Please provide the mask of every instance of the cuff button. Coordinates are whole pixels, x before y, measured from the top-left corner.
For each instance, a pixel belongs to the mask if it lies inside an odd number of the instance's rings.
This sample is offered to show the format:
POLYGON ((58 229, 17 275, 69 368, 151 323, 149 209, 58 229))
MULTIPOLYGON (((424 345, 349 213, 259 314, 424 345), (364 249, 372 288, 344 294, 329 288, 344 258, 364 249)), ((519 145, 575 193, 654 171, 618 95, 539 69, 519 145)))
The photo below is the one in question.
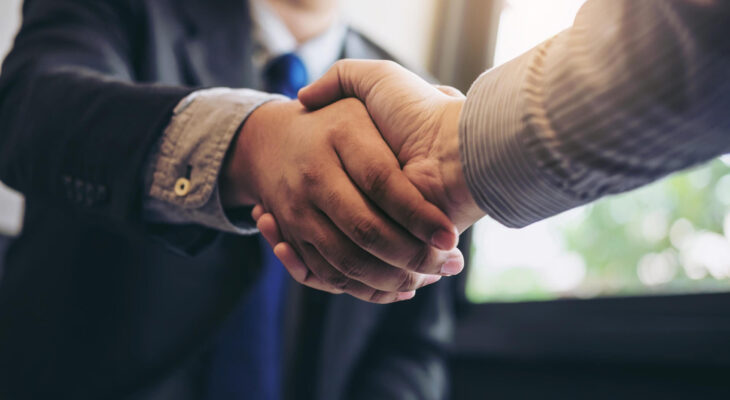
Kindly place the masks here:
POLYGON ((179 197, 183 197, 189 194, 189 193, 191 189, 191 183, 188 179, 184 178, 180 178, 176 181, 175 186, 175 190, 174 188, 175 194, 179 197))

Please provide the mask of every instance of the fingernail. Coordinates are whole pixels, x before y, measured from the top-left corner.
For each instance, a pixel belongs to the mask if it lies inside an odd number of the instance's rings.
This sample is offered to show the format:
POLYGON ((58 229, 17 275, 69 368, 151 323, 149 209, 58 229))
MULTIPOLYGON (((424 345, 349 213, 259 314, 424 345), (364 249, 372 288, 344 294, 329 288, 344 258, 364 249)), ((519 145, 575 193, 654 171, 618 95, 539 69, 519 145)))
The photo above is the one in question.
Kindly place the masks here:
POLYGON ((409 292, 402 292, 397 294, 397 296, 396 300, 398 301, 402 301, 409 300, 415 297, 416 293, 416 291, 411 291, 409 292))
POLYGON ((464 266, 464 260, 463 256, 460 251, 457 250, 449 255, 446 262, 442 267, 441 271, 441 275, 446 276, 450 276, 459 274, 463 270, 464 266))
POLYGON ((432 235, 431 240, 431 245, 442 250, 450 250, 454 248, 455 244, 455 234, 452 232, 447 230, 441 229, 432 235))

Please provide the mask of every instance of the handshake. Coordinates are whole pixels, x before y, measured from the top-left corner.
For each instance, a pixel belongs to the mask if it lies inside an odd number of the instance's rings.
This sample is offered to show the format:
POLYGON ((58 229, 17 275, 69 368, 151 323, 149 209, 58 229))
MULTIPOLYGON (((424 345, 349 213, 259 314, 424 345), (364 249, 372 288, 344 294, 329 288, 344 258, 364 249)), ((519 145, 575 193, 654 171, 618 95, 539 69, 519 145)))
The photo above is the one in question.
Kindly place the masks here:
POLYGON ((436 282, 442 277, 461 273, 465 260, 457 248, 458 234, 484 215, 471 196, 462 171, 459 147, 459 118, 465 98, 457 89, 433 86, 393 62, 344 60, 337 63, 324 77, 299 92, 299 101, 268 102, 252 113, 244 125, 225 164, 220 180, 222 199, 227 207, 255 205, 253 215, 259 229, 294 279, 307 286, 332 293, 347 293, 365 301, 384 303, 411 299, 417 289, 436 282))

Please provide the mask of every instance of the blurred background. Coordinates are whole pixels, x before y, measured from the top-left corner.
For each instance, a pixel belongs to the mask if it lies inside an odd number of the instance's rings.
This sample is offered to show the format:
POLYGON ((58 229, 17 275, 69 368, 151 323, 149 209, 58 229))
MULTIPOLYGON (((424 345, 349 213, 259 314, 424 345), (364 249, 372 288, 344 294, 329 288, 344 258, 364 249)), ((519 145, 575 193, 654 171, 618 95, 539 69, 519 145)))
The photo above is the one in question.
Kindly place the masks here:
MULTIPOLYGON (((0 235, 15 235, 19 233, 22 225, 23 203, 22 197, 9 189, 0 182, 0 235)), ((0 60, 4 58, 11 46, 13 38, 19 26, 19 20, 21 0, 3 0, 0 4, 0 60)))
MULTIPOLYGON (((727 372, 730 368, 730 297, 725 293, 730 291, 730 158, 725 157, 632 193, 613 197, 520 230, 509 230, 486 218, 472 229, 468 252, 468 271, 459 283, 459 327, 453 357, 455 399, 545 395, 545 390, 560 390, 563 394, 595 397, 598 393, 619 393, 628 388, 645 396, 689 394, 700 390, 712 394, 727 393, 727 372)), ((584 0, 343 0, 343 17, 412 67, 466 92, 471 82, 484 70, 507 61, 569 26, 584 0)), ((0 234, 13 235, 21 231, 22 197, 0 185, 0 234)), ((0 1, 0 57, 6 53, 19 22, 20 0, 0 1)))

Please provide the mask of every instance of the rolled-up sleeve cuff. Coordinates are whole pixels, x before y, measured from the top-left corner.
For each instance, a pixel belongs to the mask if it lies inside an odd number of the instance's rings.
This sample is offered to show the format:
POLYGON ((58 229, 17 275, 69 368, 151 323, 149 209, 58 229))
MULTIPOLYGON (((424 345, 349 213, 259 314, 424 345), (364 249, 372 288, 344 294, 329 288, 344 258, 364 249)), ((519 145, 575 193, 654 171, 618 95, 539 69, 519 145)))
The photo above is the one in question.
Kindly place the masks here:
POLYGON ((581 204, 585 202, 573 196, 542 171, 539 152, 528 150, 540 148, 530 143, 535 140, 527 120, 528 113, 526 97, 534 87, 529 87, 530 71, 535 65, 538 48, 500 67, 483 73, 469 90, 460 121, 460 151, 465 177, 473 198, 486 213, 499 222, 509 227, 520 228, 581 204))
POLYGON ((146 195, 143 203, 145 218, 148 222, 176 224, 195 224, 234 234, 251 234, 256 232, 255 225, 251 219, 231 220, 222 206, 218 184, 218 180, 224 158, 236 134, 249 115, 261 105, 272 100, 287 100, 282 96, 269 94, 247 89, 216 88, 198 91, 183 99, 174 110, 174 114, 157 147, 148 158, 146 180, 146 195))

